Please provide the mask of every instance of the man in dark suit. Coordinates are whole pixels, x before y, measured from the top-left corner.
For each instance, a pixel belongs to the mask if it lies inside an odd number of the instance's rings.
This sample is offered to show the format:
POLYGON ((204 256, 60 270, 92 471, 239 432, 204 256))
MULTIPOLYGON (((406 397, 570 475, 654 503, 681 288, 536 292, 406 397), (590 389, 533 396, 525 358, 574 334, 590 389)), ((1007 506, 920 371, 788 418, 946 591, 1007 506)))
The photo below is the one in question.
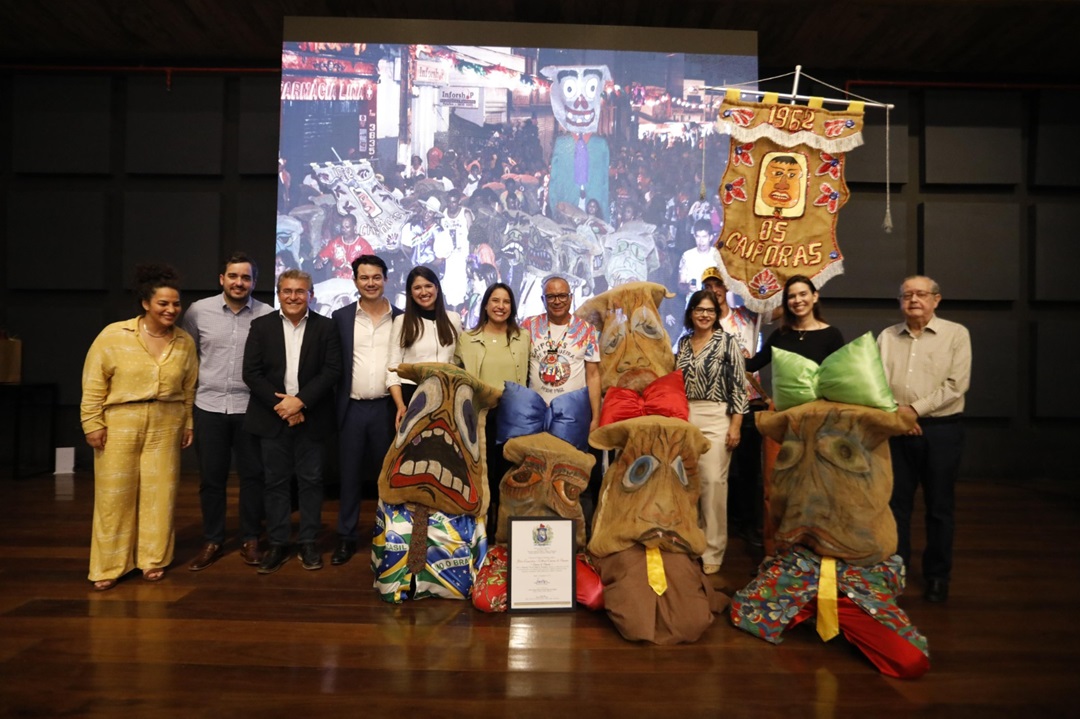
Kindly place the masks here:
POLYGON ((395 409, 387 391, 386 376, 393 318, 400 313, 383 295, 388 266, 376 255, 360 255, 352 264, 353 278, 360 296, 358 301, 334 311, 332 318, 337 326, 341 340, 343 374, 338 384, 337 416, 340 433, 340 508, 337 526, 338 544, 330 559, 333 565, 346 564, 356 552, 358 543, 358 519, 362 493, 361 477, 365 467, 370 476, 376 476, 393 438, 395 409))
POLYGON ((341 351, 337 328, 330 319, 309 311, 313 283, 309 274, 295 269, 281 273, 277 288, 280 311, 252 320, 244 355, 243 378, 252 393, 243 427, 260 438, 265 477, 266 526, 271 548, 259 564, 259 574, 274 573, 289 559, 290 518, 291 514, 290 478, 297 476, 300 513, 299 556, 305 570, 321 569, 322 559, 315 544, 321 521, 323 458, 324 439, 335 430, 332 390, 341 373, 341 351))

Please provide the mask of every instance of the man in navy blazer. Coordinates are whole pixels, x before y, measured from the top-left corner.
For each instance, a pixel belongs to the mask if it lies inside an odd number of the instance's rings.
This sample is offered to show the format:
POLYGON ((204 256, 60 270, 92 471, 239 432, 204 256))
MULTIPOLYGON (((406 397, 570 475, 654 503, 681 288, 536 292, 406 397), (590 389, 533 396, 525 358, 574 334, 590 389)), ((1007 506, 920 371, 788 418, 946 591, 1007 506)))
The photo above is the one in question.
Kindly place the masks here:
POLYGON ((360 296, 358 301, 334 311, 332 317, 340 333, 343 370, 337 393, 337 416, 340 433, 340 507, 337 525, 338 543, 330 561, 334 565, 346 564, 356 552, 358 543, 358 521, 362 492, 362 474, 376 478, 393 437, 395 409, 385 386, 393 318, 402 313, 383 296, 388 266, 379 256, 362 254, 352 262, 353 278, 360 296))
POLYGON ((252 392, 243 427, 259 437, 265 476, 266 527, 271 547, 259 564, 259 574, 275 573, 289 558, 291 504, 290 479, 297 476, 300 514, 299 556, 305 569, 316 570, 323 564, 315 543, 321 524, 323 453, 324 440, 335 431, 335 422, 332 391, 341 373, 341 351, 337 328, 330 319, 308 310, 313 287, 310 275, 299 270, 287 270, 279 277, 277 291, 281 310, 252 321, 246 345, 243 366, 243 380, 252 392))

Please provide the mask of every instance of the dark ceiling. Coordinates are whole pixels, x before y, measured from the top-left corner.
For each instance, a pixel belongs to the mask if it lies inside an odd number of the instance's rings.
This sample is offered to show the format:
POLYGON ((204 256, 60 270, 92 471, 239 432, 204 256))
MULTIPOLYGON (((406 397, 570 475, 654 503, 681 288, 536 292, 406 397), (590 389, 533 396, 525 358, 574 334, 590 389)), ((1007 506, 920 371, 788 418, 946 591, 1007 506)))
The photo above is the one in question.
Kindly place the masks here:
POLYGON ((766 70, 791 69, 800 62, 807 72, 850 78, 971 78, 1017 82, 1076 82, 1080 3, 1075 0, 848 0, 844 3, 821 0, 505 0, 103 0, 0 0, 0 65, 91 64, 273 67, 279 63, 283 16, 322 16, 535 22, 758 31, 760 66, 766 70))

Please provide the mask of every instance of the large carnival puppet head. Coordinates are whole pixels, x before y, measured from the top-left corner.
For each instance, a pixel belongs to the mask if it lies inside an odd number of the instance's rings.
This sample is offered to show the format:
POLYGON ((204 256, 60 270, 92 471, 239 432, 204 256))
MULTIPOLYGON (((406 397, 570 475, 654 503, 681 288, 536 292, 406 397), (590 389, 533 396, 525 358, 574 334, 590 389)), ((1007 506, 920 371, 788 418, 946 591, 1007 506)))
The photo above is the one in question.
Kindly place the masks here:
POLYGON ((647 282, 635 282, 620 286, 603 293, 583 304, 575 314, 593 325, 600 331, 600 368, 602 391, 614 386, 627 386, 628 381, 637 384, 637 378, 644 378, 646 383, 675 370, 670 338, 664 328, 658 309, 660 302, 666 297, 674 297, 663 285, 647 282))
POLYGON ((591 471, 596 460, 593 456, 548 433, 539 433, 511 439, 506 443, 503 452, 507 460, 516 465, 504 475, 500 485, 499 519, 496 542, 506 542, 508 538, 509 518, 515 516, 558 516, 574 520, 576 546, 585 547, 585 520, 579 497, 587 487, 591 471))
POLYGON ((612 79, 607 65, 578 65, 576 66, 547 66, 540 71, 542 76, 551 81, 550 98, 553 114, 561 126, 567 131, 577 135, 597 133, 604 88, 612 79))
POLYGON ((480 381, 454 365, 438 363, 400 364, 396 372, 400 377, 417 382, 418 386, 384 461, 379 479, 379 496, 386 504, 418 503, 451 515, 464 514, 482 517, 486 514, 490 500, 487 485, 485 425, 487 410, 497 404, 501 391, 480 381))
POLYGON ((638 544, 667 551, 699 555, 705 551, 706 541, 699 519, 700 479, 698 473, 698 459, 711 445, 700 430, 687 422, 667 417, 647 416, 614 423, 600 428, 590 434, 590 444, 597 449, 617 449, 621 451, 604 476, 598 505, 594 518, 589 550, 594 556, 603 557, 638 544))
POLYGON ((829 356, 820 366, 793 353, 774 350, 774 389, 777 405, 785 411, 757 413, 756 424, 761 433, 781 443, 771 482, 770 512, 778 550, 801 544, 819 555, 833 557, 861 567, 881 563, 895 552, 897 541, 896 524, 889 507, 893 480, 888 437, 905 433, 913 426, 912 420, 896 411, 896 404, 886 382, 875 342, 869 333, 829 356))

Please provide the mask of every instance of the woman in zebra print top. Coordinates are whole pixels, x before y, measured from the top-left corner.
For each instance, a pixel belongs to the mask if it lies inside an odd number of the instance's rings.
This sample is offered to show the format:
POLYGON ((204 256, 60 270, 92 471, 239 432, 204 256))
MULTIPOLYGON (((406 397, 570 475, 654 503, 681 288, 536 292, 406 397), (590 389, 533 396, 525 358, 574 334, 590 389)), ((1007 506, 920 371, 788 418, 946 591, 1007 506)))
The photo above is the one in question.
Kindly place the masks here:
POLYGON ((732 452, 739 443, 742 418, 747 411, 748 402, 743 357, 736 339, 721 328, 718 302, 711 290, 699 290, 690 297, 684 319, 684 327, 688 330, 679 341, 676 354, 676 367, 682 370, 689 407, 689 421, 700 429, 711 442, 711 449, 698 460, 701 480, 701 509, 705 525, 707 548, 702 558, 705 574, 715 574, 720 570, 727 544, 727 518, 728 470, 732 452))

